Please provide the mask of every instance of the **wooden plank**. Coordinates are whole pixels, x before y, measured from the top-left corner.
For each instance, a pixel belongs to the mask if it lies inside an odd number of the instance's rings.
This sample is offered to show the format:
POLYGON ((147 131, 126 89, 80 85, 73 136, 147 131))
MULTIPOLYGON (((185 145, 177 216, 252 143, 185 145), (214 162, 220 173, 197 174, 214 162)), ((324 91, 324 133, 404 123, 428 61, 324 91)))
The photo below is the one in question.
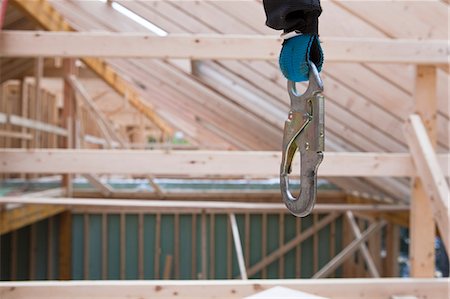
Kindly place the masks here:
MULTIPOLYGON (((216 34, 202 35, 198 34, 194 35, 171 34, 167 36, 158 36, 149 34, 97 32, 48 32, 4 31, 0 37, 0 55, 4 57, 89 57, 142 58, 211 59, 276 60, 278 56, 281 40, 278 36, 250 35, 220 35, 216 34)), ((329 62, 361 62, 431 64, 448 64, 450 48, 446 40, 423 40, 359 38, 348 38, 322 37, 323 47, 329 62)))
POLYGON ((59 249, 58 253, 59 265, 59 279, 64 280, 70 280, 72 277, 72 215, 70 211, 67 211, 60 214, 59 223, 59 249))
MULTIPOLYGON (((172 136, 173 130, 171 126, 165 121, 154 111, 153 107, 144 101, 129 82, 121 77, 109 64, 102 60, 94 58, 84 58, 83 62, 93 71, 117 92, 128 100, 130 104, 152 121, 158 127, 164 132, 172 136)), ((12 0, 11 3, 31 17, 45 29, 51 31, 76 31, 54 7, 50 2, 44 0, 37 2, 25 0, 12 0)))
POLYGON ((142 213, 138 214, 138 275, 139 279, 144 279, 144 215, 145 214, 142 213))
POLYGON ((369 238, 372 234, 380 229, 385 225, 384 221, 378 223, 374 223, 365 231, 361 234, 360 238, 357 238, 353 241, 338 254, 329 262, 324 266, 315 274, 311 277, 314 279, 327 277, 327 276, 341 265, 343 261, 349 257, 357 250, 359 246, 369 238))
POLYGON ((242 246, 239 234, 239 230, 237 224, 236 218, 234 213, 230 213, 229 215, 232 231, 235 248, 236 256, 237 256, 240 273, 241 278, 245 280, 248 279, 246 271, 245 262, 243 254, 242 246))
POLYGON ((119 237, 120 243, 120 258, 119 262, 120 266, 120 279, 125 279, 126 271, 126 216, 124 212, 120 213, 120 226, 119 231, 120 239, 119 237))
POLYGON ((160 279, 160 266, 161 246, 161 214, 157 212, 156 217, 155 238, 155 246, 154 267, 154 278, 156 279, 160 279))
POLYGON ((171 255, 166 255, 165 260, 163 274, 163 279, 166 280, 171 279, 172 275, 171 276, 172 270, 172 264, 173 256, 171 255))
POLYGON ((385 244, 386 251, 386 255, 384 259, 383 268, 383 277, 398 277, 400 273, 399 272, 399 264, 398 260, 400 249, 400 227, 395 224, 388 224, 386 228, 386 234, 385 238, 386 242, 385 244))
MULTIPOLYGON (((255 212, 263 213, 278 212, 289 213, 284 205, 275 203, 245 203, 241 202, 207 201, 183 201, 161 200, 151 200, 146 201, 140 200, 116 199, 69 198, 29 197, 0 197, 0 204, 12 203, 17 204, 48 205, 55 205, 67 207, 79 212, 84 211, 96 212, 101 210, 111 212, 109 208, 113 208, 125 210, 129 212, 135 211, 139 212, 179 212, 181 209, 184 212, 195 212, 204 211, 208 213, 255 212), (96 207, 100 210, 92 209, 88 209, 88 207, 96 207)), ((384 205, 362 204, 316 204, 313 211, 321 213, 352 211, 379 211, 402 212, 406 211, 410 208, 405 205, 384 205)))
POLYGON ((419 115, 411 115, 406 126, 406 135, 414 161, 417 167, 418 175, 422 182, 426 194, 428 198, 427 204, 431 206, 431 209, 440 232, 441 237, 447 251, 450 250, 450 231, 449 227, 450 213, 448 200, 450 195, 449 187, 443 174, 431 142, 426 129, 419 115))
POLYGON ((207 228, 206 213, 204 210, 201 214, 201 263, 202 267, 201 272, 201 279, 207 279, 208 277, 208 261, 207 240, 207 228))
POLYGON ((141 298, 145 299, 152 298, 156 299, 171 298, 175 292, 178 298, 233 299, 241 298, 278 286, 285 287, 333 299, 358 298, 385 299, 395 295, 402 294, 414 295, 420 298, 447 299, 449 279, 420 279, 398 278, 396 279, 348 279, 296 280, 250 280, 246 281, 232 280, 212 280, 170 281, 153 280, 141 281, 82 281, 60 282, 56 281, 26 282, 0 282, 0 294, 2 299, 33 298, 63 299, 76 297, 81 299, 110 298, 141 298))
MULTIPOLYGON (((411 267, 411 276, 421 278, 434 277, 435 269, 435 244, 436 226, 433 215, 433 209, 424 186, 424 181, 418 178, 420 169, 416 169, 416 175, 412 178, 411 187, 410 233, 410 238, 409 255, 411 267)), ((433 146, 437 145, 437 131, 436 122, 437 118, 436 69, 430 66, 417 66, 416 71, 414 96, 415 112, 420 114, 425 122, 433 146)), ((406 136, 407 142, 411 142, 411 136, 412 132, 406 136)), ((413 151, 410 144, 410 152, 413 151)))
MULTIPOLYGON (((359 247, 361 251, 369 271, 372 277, 377 278, 381 277, 372 257, 365 243, 361 243, 359 247)), ((350 224, 353 234, 356 239, 361 238, 361 232, 356 223, 355 218, 352 212, 351 211, 347 211, 345 215, 350 224)))
POLYGON ((44 205, 26 205, 7 210, 5 209, 0 211, 0 235, 16 230, 36 222, 47 218, 60 213, 64 211, 66 208, 62 206, 44 205))
POLYGON ((340 215, 336 213, 332 213, 320 220, 315 227, 309 228, 286 243, 284 245, 263 258, 260 262, 257 263, 247 270, 247 275, 250 277, 256 273, 263 269, 283 255, 292 249, 303 241, 312 236, 318 231, 324 227, 337 218, 340 215))
MULTIPOLYGON (((172 151, 168 152, 160 150, 149 151, 131 150, 84 150, 38 149, 31 151, 24 149, 0 149, 0 155, 1 173, 87 173, 96 174, 109 173, 157 175, 168 176, 179 176, 238 177, 242 176, 259 177, 277 176, 281 157, 281 152, 261 151, 172 151), (127 160, 126 164, 120 162, 127 160)), ((381 177, 385 176, 398 177, 411 177, 415 175, 415 169, 410 154, 372 153, 343 153, 329 152, 324 155, 324 159, 319 170, 319 176, 333 177, 338 176, 348 176, 381 177)), ((450 174, 450 170, 444 166, 450 164, 450 154, 438 154, 438 161, 442 168, 442 172, 447 178, 450 174)), ((294 170, 300 168, 298 156, 292 166, 294 170)))
POLYGON ((4 130, 0 130, 0 137, 17 138, 17 139, 30 140, 33 138, 33 135, 28 133, 18 132, 4 130))

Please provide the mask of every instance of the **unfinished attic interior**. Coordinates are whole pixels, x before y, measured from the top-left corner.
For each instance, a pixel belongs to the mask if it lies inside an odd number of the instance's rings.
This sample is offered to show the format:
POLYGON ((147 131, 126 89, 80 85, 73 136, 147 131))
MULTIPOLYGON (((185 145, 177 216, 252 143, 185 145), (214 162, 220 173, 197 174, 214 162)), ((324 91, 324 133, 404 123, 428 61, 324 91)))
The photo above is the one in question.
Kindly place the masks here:
MULTIPOLYGON (((450 2, 446 0, 414 1, 321 1, 320 37, 325 59, 320 75, 323 85, 325 133, 323 159, 317 169, 316 204, 308 217, 295 217, 283 202, 283 186, 280 182, 284 128, 291 106, 289 89, 277 61, 283 43, 279 32, 268 27, 262 0, 233 1, 63 0, 0 0, 0 299, 33 298, 183 298, 295 298, 446 299, 450 297, 449 263, 450 105, 450 47, 449 38, 450 2)), ((308 181, 299 173, 311 162, 296 153, 293 162, 289 188, 296 196, 308 181)), ((295 139, 302 155, 310 146, 301 133, 295 139)), ((311 82, 297 83, 297 93, 306 93, 311 82)), ((313 147, 320 136, 313 135, 313 147)))

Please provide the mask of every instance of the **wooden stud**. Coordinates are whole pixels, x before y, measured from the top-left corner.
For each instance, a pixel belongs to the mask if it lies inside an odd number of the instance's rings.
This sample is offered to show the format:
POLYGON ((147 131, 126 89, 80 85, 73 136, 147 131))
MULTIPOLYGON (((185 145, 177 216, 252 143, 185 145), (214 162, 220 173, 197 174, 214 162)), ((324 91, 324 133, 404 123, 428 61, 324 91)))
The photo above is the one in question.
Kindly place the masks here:
POLYGON ((201 256, 202 265, 201 278, 204 279, 208 279, 208 275, 207 270, 208 272, 208 265, 207 267, 208 260, 207 241, 207 227, 206 216, 206 212, 203 211, 201 214, 201 248, 202 258, 201 256))
POLYGON ((102 246, 101 244, 102 252, 102 280, 106 280, 108 276, 108 257, 109 253, 108 248, 108 214, 104 213, 102 213, 102 228, 101 232, 102 236, 101 235, 102 241, 101 239, 102 246))
POLYGON ((319 221, 315 227, 311 227, 306 230, 292 239, 286 243, 280 248, 272 252, 268 256, 264 256, 262 260, 251 267, 247 271, 247 275, 250 277, 256 273, 267 267, 267 266, 292 249, 303 241, 312 236, 319 230, 321 229, 337 218, 339 214, 333 212, 328 215, 319 221))
MULTIPOLYGON (((262 224, 261 228, 262 230, 261 235, 262 233, 261 249, 263 260, 267 258, 267 213, 263 213, 262 216, 262 224)), ((267 265, 265 265, 265 266, 261 268, 262 272, 262 278, 265 279, 267 278, 267 265)), ((253 274, 249 269, 248 273, 249 276, 253 275, 253 274)), ((253 265, 251 269, 255 267, 253 265)))
POLYGON ((372 234, 380 229, 385 225, 384 221, 378 223, 374 223, 362 233, 360 238, 357 238, 353 241, 346 247, 328 263, 324 266, 315 274, 313 276, 314 279, 319 278, 324 278, 328 276, 332 272, 347 258, 351 256, 358 248, 360 244, 366 241, 372 234))
POLYGON ((161 240, 160 241, 161 231, 161 214, 157 213, 156 216, 155 238, 155 246, 154 267, 154 273, 155 279, 159 279, 160 277, 160 264, 161 248, 160 244, 161 240))
POLYGON ((59 279, 64 280, 70 280, 72 277, 72 215, 70 211, 67 211, 60 214, 59 219, 59 250, 58 254, 59 262, 59 279))
MULTIPOLYGON (((285 214, 283 213, 281 213, 278 215, 279 219, 279 232, 278 230, 279 238, 279 244, 278 246, 280 247, 284 245, 284 240, 285 222, 284 218, 285 214)), ((283 279, 284 277, 284 265, 285 263, 284 256, 285 255, 281 256, 279 260, 279 264, 278 275, 280 279, 283 279)))
POLYGON ((197 214, 193 214, 191 215, 192 221, 192 243, 191 248, 192 254, 191 269, 192 267, 191 275, 191 279, 197 279, 198 275, 197 274, 197 214))
POLYGON ((120 232, 119 230, 120 238, 120 259, 119 261, 120 265, 120 277, 122 280, 125 279, 126 263, 126 217, 125 213, 120 213, 120 232))
POLYGON ((89 272, 90 256, 89 252, 90 242, 90 224, 89 213, 88 215, 87 213, 83 215, 83 265, 83 276, 85 280, 89 280, 89 272))
MULTIPOLYGON (((434 277, 435 267, 435 224, 431 205, 422 182, 417 178, 412 179, 412 186, 410 220, 410 246, 409 250, 411 271, 411 276, 419 278, 434 277)), ((415 91, 414 95, 415 103, 415 109, 421 116, 426 125, 428 133, 432 143, 436 145, 436 118, 437 108, 436 85, 436 68, 429 66, 416 66, 416 72, 415 91)))
MULTIPOLYGON (((378 270, 368 249, 365 243, 361 243, 359 247, 363 257, 366 262, 369 271, 372 277, 379 278, 380 276, 378 270)), ((361 238, 361 232, 356 223, 355 218, 352 212, 348 211, 347 213, 346 211, 346 217, 350 224, 353 234, 356 239, 361 238)))
POLYGON ((174 279, 180 279, 180 218, 179 220, 180 215, 175 213, 174 218, 174 261, 173 265, 174 269, 174 279))
MULTIPOLYGON (((295 277, 297 278, 301 278, 301 270, 302 266, 301 253, 301 244, 298 244, 295 248, 295 257, 296 255, 295 262, 296 260, 295 266, 296 264, 295 271, 295 277)), ((296 218, 295 220, 296 224, 296 236, 299 236, 301 233, 301 218, 297 217, 296 218)))
MULTIPOLYGON (((144 279, 144 214, 140 213, 138 215, 138 275, 139 279, 144 279)), ((176 218, 179 215, 175 215, 176 218)))
POLYGON ((240 238, 239 231, 235 215, 234 213, 230 213, 229 216, 231 229, 232 231, 233 239, 235 247, 235 251, 238 262, 240 273, 241 278, 245 280, 247 280, 248 279, 246 271, 245 262, 243 254, 241 241, 240 238))
POLYGON ((54 268, 54 217, 50 217, 49 219, 48 217, 48 225, 47 230, 48 234, 47 245, 47 279, 50 280, 55 280, 53 266, 54 268))

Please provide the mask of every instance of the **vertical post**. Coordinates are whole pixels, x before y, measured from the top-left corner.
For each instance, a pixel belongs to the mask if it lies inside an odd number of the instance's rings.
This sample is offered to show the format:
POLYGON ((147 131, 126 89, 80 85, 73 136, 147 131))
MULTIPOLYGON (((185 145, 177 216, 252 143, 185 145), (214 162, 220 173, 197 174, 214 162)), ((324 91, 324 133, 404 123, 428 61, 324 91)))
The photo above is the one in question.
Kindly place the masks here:
MULTIPOLYGON (((59 233, 59 278, 63 280, 70 280, 72 276, 72 216, 70 211, 60 214, 59 233)), ((73 148, 73 144, 75 128, 74 122, 75 118, 75 97, 74 92, 67 80, 64 77, 64 94, 62 118, 62 125, 67 126, 68 134, 64 142, 63 147, 68 148, 73 148)), ((74 59, 64 59, 63 63, 64 75, 67 76, 75 72, 75 63, 74 59)), ((72 197, 72 176, 68 174, 63 174, 63 187, 65 188, 67 197, 72 197)))
MULTIPOLYGON (((410 255, 411 277, 421 278, 434 277, 435 267, 435 250, 434 246, 435 238, 435 225, 430 200, 427 196, 423 185, 419 178, 416 177, 412 179, 412 188, 410 214, 410 255)), ((436 84, 436 68, 432 66, 417 66, 416 71, 415 93, 414 97, 415 103, 415 113, 420 115, 426 128, 433 146, 436 145, 437 138, 436 125, 437 107, 436 84)))
MULTIPOLYGON (((42 57, 37 57, 34 62, 35 62, 34 76, 35 76, 34 94, 34 98, 36 110, 36 120, 43 122, 46 122, 43 118, 43 109, 45 109, 43 101, 41 94, 41 80, 43 76, 43 72, 44 62, 42 57)), ((42 138, 42 133, 38 130, 36 130, 33 137, 35 139, 35 143, 37 148, 44 147, 41 142, 42 138)))
POLYGON ((59 275, 59 279, 64 280, 70 280, 72 276, 72 254, 71 256, 72 248, 72 216, 70 211, 67 211, 60 214, 59 221, 59 275))
MULTIPOLYGON (((75 63, 74 59, 64 59, 63 61, 64 77, 64 93, 62 119, 62 125, 67 127, 68 136, 65 138, 64 147, 67 148, 75 148, 76 130, 76 105, 75 92, 72 87, 68 80, 69 76, 75 73, 75 63)), ((66 173, 63 177, 63 187, 65 188, 67 197, 72 197, 72 175, 66 173)))
POLYGON ((398 225, 394 224, 388 224, 386 228, 386 256, 384 260, 384 277, 399 277, 399 272, 398 257, 400 249, 400 229, 398 225))

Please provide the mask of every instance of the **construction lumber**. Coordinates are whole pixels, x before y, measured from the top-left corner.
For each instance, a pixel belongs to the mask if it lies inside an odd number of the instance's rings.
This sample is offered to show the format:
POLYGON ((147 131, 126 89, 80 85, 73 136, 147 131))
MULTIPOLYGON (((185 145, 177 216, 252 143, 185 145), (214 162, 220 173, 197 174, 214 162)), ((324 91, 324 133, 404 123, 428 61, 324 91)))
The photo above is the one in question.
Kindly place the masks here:
MULTIPOLYGON (((3 31, 0 37, 0 56, 9 57, 31 57, 35 56, 54 57, 96 57, 170 58, 193 59, 197 60, 206 59, 222 59, 273 60, 277 59, 282 41, 278 36, 250 35, 221 35, 217 34, 201 35, 191 35, 171 34, 167 36, 158 36, 149 34, 127 33, 92 32, 53 32, 31 31, 3 31)), ((333 38, 322 37, 323 47, 329 62, 368 62, 381 63, 448 64, 450 49, 449 41, 443 40, 419 40, 359 38, 333 38)))
POLYGON ((247 271, 247 275, 250 277, 255 274, 264 269, 269 265, 278 259, 291 250, 299 244, 308 238, 314 235, 324 227, 332 222, 340 216, 339 214, 333 211, 330 211, 331 213, 319 221, 316 225, 309 228, 286 243, 279 247, 279 248, 263 258, 262 260, 250 267, 247 271))
POLYGON ((245 280, 248 279, 248 278, 245 266, 245 262, 243 254, 242 246, 237 223, 236 218, 234 213, 230 213, 229 215, 230 223, 232 230, 233 240, 234 242, 236 255, 238 260, 238 264, 240 272, 241 278, 245 280))
MULTIPOLYGON (((152 151, 136 150, 107 150, 53 149, 33 150, 21 149, 0 149, 0 173, 79 173, 102 174, 137 174, 158 176, 217 177, 262 177, 279 176, 278 172, 281 156, 280 152, 262 151, 168 151, 156 150, 152 151)), ((410 154, 372 153, 338 153, 326 152, 319 171, 319 176, 332 177, 338 176, 345 177, 411 177, 415 175, 415 169, 410 154)), ((437 156, 443 172, 448 178, 450 170, 446 167, 450 161, 450 154, 442 154, 437 156)), ((300 168, 298 156, 293 163, 293 177, 300 168)))
MULTIPOLYGON (((436 226, 433 213, 433 208, 425 188, 424 184, 419 175, 420 169, 416 169, 416 174, 411 180, 410 242, 409 251, 411 270, 411 276, 418 278, 427 278, 434 277, 435 273, 435 246, 436 226)), ((435 67, 429 66, 416 66, 414 97, 414 111, 420 115, 426 124, 427 133, 434 148, 437 144, 438 137, 437 132, 437 115, 438 111, 437 86, 437 71, 435 67)), ((411 131, 406 137, 406 141, 410 143, 411 135, 415 133, 411 131)), ((410 145, 410 153, 412 151, 410 145)))
POLYGON ((372 234, 376 232, 383 227, 386 223, 383 221, 371 224, 367 229, 367 230, 363 232, 359 238, 356 238, 346 247, 329 262, 318 271, 313 277, 314 279, 321 278, 326 278, 329 274, 335 270, 348 258, 357 250, 359 246, 369 238, 372 234))
POLYGON ((278 286, 284 287, 332 299, 364 298, 379 299, 388 299, 392 296, 399 295, 408 295, 420 298, 447 299, 449 279, 423 279, 391 278, 389 279, 326 279, 318 280, 314 279, 296 280, 209 280, 179 281, 175 280, 169 281, 154 280, 140 281, 76 281, 64 282, 58 281, 0 282, 0 298, 5 299, 28 298, 66 299, 76 297, 80 299, 113 298, 122 298, 163 299, 175 297, 179 298, 226 299, 241 298, 278 286))
POLYGON ((426 194, 429 200, 428 203, 431 207, 433 215, 439 229, 441 237, 447 250, 450 251, 450 232, 449 227, 450 215, 449 204, 450 192, 449 187, 443 174, 437 156, 420 116, 416 115, 411 115, 408 120, 405 131, 412 155, 418 172, 417 174, 421 180, 426 194))
MULTIPOLYGON (((361 243, 359 247, 366 262, 369 271, 372 277, 377 278, 381 277, 380 276, 379 272, 369 251, 366 244, 365 243, 361 243)), ((346 213, 346 217, 349 222, 354 237, 358 239, 362 237, 361 232, 357 224, 354 216, 352 212, 351 211, 347 211, 346 213)))
POLYGON ((13 231, 36 222, 47 218, 63 212, 66 208, 62 206, 48 205, 26 205, 10 209, 5 209, 0 211, 0 235, 13 231))
MULTIPOLYGON (((172 135, 173 131, 172 127, 156 113, 151 105, 142 99, 138 93, 132 85, 118 74, 108 63, 101 59, 89 57, 82 60, 88 67, 109 85, 118 93, 122 96, 134 107, 143 114, 159 128, 168 135, 172 135)), ((43 0, 39 1, 19 0, 11 0, 11 3, 21 10, 26 14, 31 17, 40 25, 45 29, 51 31, 59 31, 72 32, 76 31, 54 7, 49 1, 43 0)), ((0 43, 3 45, 3 41, 0 43)))
MULTIPOLYGON (((84 210, 95 211, 94 207, 104 212, 107 212, 115 209, 131 211, 148 212, 162 211, 167 212, 174 212, 197 213, 203 211, 210 213, 266 212, 280 213, 287 213, 285 205, 276 203, 248 203, 236 202, 180 201, 158 200, 146 201, 140 200, 118 199, 67 198, 31 197, 0 197, 0 204, 12 203, 13 204, 60 205, 80 211, 84 210)), ((316 212, 325 213, 336 211, 344 212, 348 210, 355 211, 380 211, 401 212, 409 210, 409 206, 401 205, 344 204, 316 204, 315 209, 316 212)))

